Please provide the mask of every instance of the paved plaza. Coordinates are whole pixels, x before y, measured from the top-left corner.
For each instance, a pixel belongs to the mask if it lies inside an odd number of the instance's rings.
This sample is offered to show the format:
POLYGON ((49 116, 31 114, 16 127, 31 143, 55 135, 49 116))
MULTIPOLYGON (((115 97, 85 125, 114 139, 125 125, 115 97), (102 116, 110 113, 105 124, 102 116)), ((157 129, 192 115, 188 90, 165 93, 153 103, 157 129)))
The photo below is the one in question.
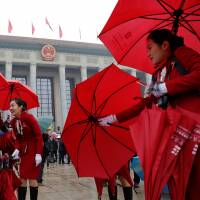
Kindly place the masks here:
MULTIPOLYGON (((75 171, 73 166, 70 164, 71 165, 66 164, 62 165, 51 163, 48 169, 45 165, 44 177, 44 181, 43 185, 39 187, 39 196, 38 200, 97 200, 97 196, 95 184, 92 178, 78 178, 75 171)), ((137 190, 137 195, 134 191, 133 200, 144 200, 143 183, 143 181, 140 186, 137 190)), ((121 186, 119 184, 118 187, 118 200, 124 200, 121 186)), ((108 196, 107 195, 107 189, 105 186, 102 200, 109 200, 108 196)), ((29 192, 27 195, 27 199, 29 200, 29 192)), ((167 198, 163 198, 164 200, 169 199, 167 198)))

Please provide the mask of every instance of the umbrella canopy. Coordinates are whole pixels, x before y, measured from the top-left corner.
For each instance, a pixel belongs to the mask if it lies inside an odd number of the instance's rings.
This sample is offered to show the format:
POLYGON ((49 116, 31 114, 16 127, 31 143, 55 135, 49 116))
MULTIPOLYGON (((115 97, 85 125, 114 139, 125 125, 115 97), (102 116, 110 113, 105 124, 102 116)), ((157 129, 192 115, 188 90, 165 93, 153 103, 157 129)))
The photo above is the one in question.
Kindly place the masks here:
POLYGON ((136 122, 130 127, 135 147, 139 157, 140 157, 142 167, 144 172, 145 194, 145 199, 150 200, 158 200, 164 187, 167 183, 169 179, 172 175, 176 168, 177 159, 182 148, 188 138, 190 137, 191 131, 194 125, 194 121, 186 117, 181 115, 181 113, 172 109, 164 110, 154 107, 151 109, 145 109, 138 118, 136 122), (140 130, 140 134, 136 134, 138 130, 140 130))
MULTIPOLYGON (((87 177, 93 177, 107 179, 114 176, 114 174, 135 154, 133 143, 129 131, 115 126, 105 127, 99 125, 98 119, 109 114, 113 114, 123 110, 137 103, 134 97, 141 96, 140 87, 137 81, 138 79, 121 70, 113 64, 112 65, 77 85, 74 91, 74 96, 62 134, 62 138, 72 161, 76 169, 78 176, 87 177)), ((129 122, 123 125, 128 126, 129 122)))
POLYGON ((199 52, 200 52, 200 4, 199 0, 133 0, 119 0, 114 9, 111 15, 100 34, 99 37, 112 54, 118 63, 149 73, 153 73, 153 68, 149 59, 144 55, 146 52, 146 38, 149 32, 153 30, 153 29, 164 28, 171 30, 178 35, 184 37, 185 44, 199 52))
POLYGON ((51 116, 42 116, 37 119, 37 120, 40 126, 42 133, 47 132, 45 131, 49 128, 53 121, 53 117, 51 116))
POLYGON ((20 98, 26 102, 27 104, 27 109, 36 108, 34 107, 39 107, 39 102, 37 94, 33 91, 27 86, 16 80, 8 80, 0 90, 1 101, 0 102, 0 109, 4 110, 8 110, 10 105, 10 100, 14 98, 20 98))

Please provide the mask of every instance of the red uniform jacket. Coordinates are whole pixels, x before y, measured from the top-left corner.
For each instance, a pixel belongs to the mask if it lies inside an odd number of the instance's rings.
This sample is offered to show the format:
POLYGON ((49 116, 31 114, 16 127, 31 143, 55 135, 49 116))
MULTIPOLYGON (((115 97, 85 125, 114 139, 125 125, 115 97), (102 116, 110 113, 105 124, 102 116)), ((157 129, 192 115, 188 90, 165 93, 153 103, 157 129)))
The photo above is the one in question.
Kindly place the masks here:
MULTIPOLYGON (((176 57, 184 68, 186 69, 187 73, 186 75, 181 75, 179 71, 174 67, 171 71, 169 75, 170 76, 167 76, 165 81, 168 92, 169 95, 173 97, 170 101, 170 103, 174 106, 178 106, 182 107, 187 110, 200 114, 200 54, 193 50, 185 46, 183 46, 178 48, 175 52, 176 57)), ((145 102, 141 101, 140 103, 121 112, 116 114, 116 116, 119 122, 122 122, 127 120, 136 116, 142 111, 145 106, 145 102)))
POLYGON ((183 46, 182 46, 175 51, 175 55, 176 57, 185 69, 186 69, 187 73, 186 75, 181 75, 175 67, 172 70, 169 76, 169 80, 166 80, 166 85, 168 92, 169 96, 177 96, 172 101, 171 103, 182 107, 190 111, 200 114, 200 54, 193 50, 187 47, 183 46))
POLYGON ((42 133, 38 123, 32 114, 31 114, 27 112, 23 112, 20 117, 18 120, 18 118, 14 118, 11 122, 12 127, 14 132, 16 136, 16 148, 19 149, 20 153, 21 160, 20 167, 20 175, 22 178, 33 179, 37 178, 39 174, 39 167, 36 167, 35 159, 35 155, 37 154, 41 154, 42 155, 43 148, 43 144, 42 133), (21 132, 18 130, 22 127, 22 131, 21 132), (19 120, 21 124, 20 127, 19 126, 19 120))

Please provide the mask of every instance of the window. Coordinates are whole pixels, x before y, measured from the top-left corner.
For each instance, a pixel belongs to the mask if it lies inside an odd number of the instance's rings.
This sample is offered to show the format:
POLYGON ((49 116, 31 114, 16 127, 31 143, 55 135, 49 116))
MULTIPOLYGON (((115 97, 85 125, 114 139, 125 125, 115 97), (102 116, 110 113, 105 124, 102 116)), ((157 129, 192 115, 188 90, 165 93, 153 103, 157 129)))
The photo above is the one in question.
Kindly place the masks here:
POLYGON ((27 85, 27 80, 25 76, 16 76, 12 77, 13 80, 17 80, 26 85, 27 85))
POLYGON ((54 112, 53 97, 53 80, 50 78, 37 78, 37 83, 36 87, 37 93, 39 98, 40 106, 37 110, 37 115, 38 117, 43 116, 48 116, 46 115, 53 116, 54 116, 54 112))

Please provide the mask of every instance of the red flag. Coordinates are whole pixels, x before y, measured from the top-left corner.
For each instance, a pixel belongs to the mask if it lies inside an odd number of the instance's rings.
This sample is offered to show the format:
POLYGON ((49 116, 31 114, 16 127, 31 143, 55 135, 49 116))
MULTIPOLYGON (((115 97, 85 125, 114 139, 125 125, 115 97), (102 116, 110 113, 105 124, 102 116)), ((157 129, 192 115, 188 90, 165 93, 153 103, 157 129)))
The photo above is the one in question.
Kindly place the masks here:
POLYGON ((62 38, 63 34, 60 24, 59 26, 59 37, 62 38))
POLYGON ((34 35, 35 31, 35 27, 33 23, 32 24, 32 35, 34 35))
POLYGON ((13 28, 12 24, 10 20, 8 20, 8 33, 11 33, 13 28))
POLYGON ((47 25, 48 25, 51 30, 52 32, 53 30, 53 29, 50 24, 46 16, 45 21, 47 25))

